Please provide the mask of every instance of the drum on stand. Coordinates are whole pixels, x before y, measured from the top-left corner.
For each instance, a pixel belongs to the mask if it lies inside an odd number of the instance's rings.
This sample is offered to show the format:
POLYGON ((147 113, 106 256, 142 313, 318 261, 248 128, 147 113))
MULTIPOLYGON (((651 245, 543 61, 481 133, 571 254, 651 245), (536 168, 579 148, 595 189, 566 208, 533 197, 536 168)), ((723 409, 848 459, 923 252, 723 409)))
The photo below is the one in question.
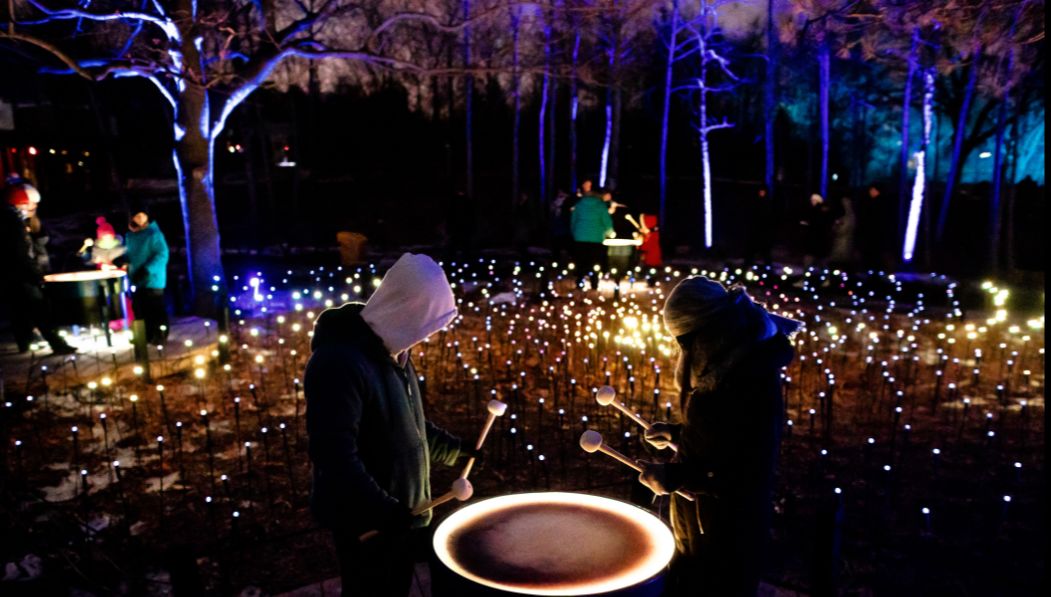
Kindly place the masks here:
POLYGON ((457 596, 560 595, 572 596, 595 595, 623 597, 656 597, 664 591, 664 576, 675 550, 673 536, 666 524, 649 512, 633 505, 608 498, 584 494, 556 492, 542 492, 510 495, 487 499, 464 507, 450 516, 437 527, 433 540, 436 559, 431 565, 432 593, 435 597, 457 596))
POLYGON ((603 241, 603 243, 607 248, 607 262, 610 269, 616 269, 619 275, 625 275, 627 272, 635 267, 637 248, 641 245, 642 241, 637 239, 619 238, 611 238, 603 241))
POLYGON ((111 270, 94 270, 49 274, 44 277, 46 295, 50 302, 53 317, 56 325, 90 326, 100 324, 105 330, 107 342, 111 343, 110 338, 109 321, 126 318, 125 301, 128 290, 127 275, 124 270, 115 269, 111 270))

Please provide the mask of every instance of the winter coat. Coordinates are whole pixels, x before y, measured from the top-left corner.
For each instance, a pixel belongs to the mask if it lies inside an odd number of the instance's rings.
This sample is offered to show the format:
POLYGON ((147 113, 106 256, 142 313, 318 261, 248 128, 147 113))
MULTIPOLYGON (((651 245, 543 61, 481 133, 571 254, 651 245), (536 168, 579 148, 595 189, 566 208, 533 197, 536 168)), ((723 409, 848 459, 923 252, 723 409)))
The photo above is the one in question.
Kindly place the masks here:
POLYGON ((659 267, 663 265, 659 231, 657 227, 658 223, 657 216, 649 214, 643 214, 641 223, 650 231, 643 236, 643 241, 639 249, 642 256, 642 264, 648 267, 659 267))
MULTIPOLYGON (((431 500, 430 461, 453 465, 460 455, 460 440, 425 420, 415 369, 409 359, 403 367, 396 362, 360 314, 363 304, 354 302, 322 313, 315 325, 311 355, 304 376, 309 454, 313 467, 313 481, 310 499, 311 511, 320 524, 334 530, 359 534, 394 523, 408 510, 431 500)), ((426 527, 432 518, 430 511, 412 520, 413 528, 426 527)))
POLYGON ((42 273, 34 256, 31 239, 24 220, 20 212, 15 207, 5 204, 0 206, 0 261, 2 261, 2 279, 7 282, 15 283, 42 284, 42 273))
POLYGON ((129 232, 125 239, 129 278, 132 284, 138 287, 150 289, 164 289, 166 285, 166 278, 169 250, 163 233, 155 222, 151 221, 143 230, 129 232))
POLYGON ((678 433, 679 451, 675 462, 668 466, 669 486, 686 488, 698 495, 694 504, 676 495, 672 502, 672 525, 680 558, 679 567, 689 570, 688 575, 705 583, 696 591, 717 595, 755 594, 772 511, 772 486, 780 439, 783 411, 780 369, 789 363, 793 355, 791 344, 782 333, 756 345, 728 367, 714 387, 708 391, 694 390, 684 407, 684 422, 678 433))
POLYGON ((592 195, 588 195, 581 198, 574 207, 571 216, 571 230, 574 242, 601 243, 613 234, 613 222, 608 210, 608 206, 599 198, 592 195))

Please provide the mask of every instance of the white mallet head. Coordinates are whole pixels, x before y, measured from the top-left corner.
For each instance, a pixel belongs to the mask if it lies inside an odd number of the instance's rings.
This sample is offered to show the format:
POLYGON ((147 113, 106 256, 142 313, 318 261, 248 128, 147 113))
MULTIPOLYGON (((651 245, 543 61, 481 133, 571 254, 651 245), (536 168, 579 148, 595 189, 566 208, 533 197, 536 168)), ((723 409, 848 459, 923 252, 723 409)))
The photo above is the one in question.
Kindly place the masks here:
POLYGON ((582 434, 579 441, 581 448, 586 452, 593 453, 599 450, 603 443, 602 437, 600 433, 594 430, 589 429, 582 434))
POLYGON ((599 388, 596 395, 597 403, 603 406, 608 406, 615 400, 616 392, 612 387, 607 385, 599 388))
POLYGON ((487 409, 489 413, 495 416, 499 417, 504 415, 507 408, 507 404, 499 400, 493 399, 488 402, 487 409))
POLYGON ((452 485, 452 492, 456 500, 461 501, 465 501, 471 498, 473 494, 473 487, 470 481, 465 478, 457 478, 452 485))

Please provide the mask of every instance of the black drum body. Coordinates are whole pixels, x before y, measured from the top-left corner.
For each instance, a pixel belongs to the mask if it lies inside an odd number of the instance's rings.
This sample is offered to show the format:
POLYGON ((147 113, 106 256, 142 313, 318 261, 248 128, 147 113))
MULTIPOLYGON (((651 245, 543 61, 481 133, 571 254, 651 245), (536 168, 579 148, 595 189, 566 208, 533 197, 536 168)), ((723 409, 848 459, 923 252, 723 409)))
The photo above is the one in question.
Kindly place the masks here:
POLYGON ((666 571, 675 550, 671 530, 653 514, 636 506, 600 496, 557 492, 543 492, 502 496, 481 501, 459 509, 435 529, 431 572, 432 594, 436 597, 453 597, 543 595, 625 597, 658 597, 664 593, 666 571))
POLYGON ((52 274, 45 276, 45 293, 50 302, 55 324, 62 326, 74 325, 81 326, 100 325, 126 316, 124 296, 128 289, 126 272, 120 270, 100 270, 52 274))
POLYGON ((627 239, 616 238, 612 239, 608 239, 603 243, 607 248, 607 264, 610 269, 616 269, 619 274, 623 274, 635 267, 637 248, 642 242, 632 239, 627 239))

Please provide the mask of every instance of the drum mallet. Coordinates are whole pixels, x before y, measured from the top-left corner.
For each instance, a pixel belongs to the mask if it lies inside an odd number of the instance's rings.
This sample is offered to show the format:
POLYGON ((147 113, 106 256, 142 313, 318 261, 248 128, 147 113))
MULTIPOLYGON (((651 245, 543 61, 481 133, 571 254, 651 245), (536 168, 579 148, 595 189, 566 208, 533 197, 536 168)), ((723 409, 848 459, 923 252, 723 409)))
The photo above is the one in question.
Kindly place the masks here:
MULTIPOLYGON (((469 499, 473 496, 473 487, 469 480, 462 478, 457 478, 453 483, 450 491, 438 497, 416 507, 410 512, 414 516, 418 516, 438 506, 454 499, 461 501, 465 501, 469 499)), ((364 542, 379 534, 380 530, 372 530, 366 532, 359 536, 359 541, 364 542)))
MULTIPOLYGON (((616 392, 611 386, 602 386, 598 391, 596 395, 596 399, 599 404, 603 406, 613 405, 617 409, 644 429, 649 431, 651 424, 639 415, 635 413, 623 403, 616 400, 616 392)), ((669 441, 667 447, 676 452, 678 451, 678 445, 669 441)))
MULTIPOLYGON (((579 442, 581 447, 585 452, 592 453, 600 451, 617 460, 623 464, 641 473, 644 469, 638 463, 608 445, 604 444, 602 436, 598 431, 588 429, 582 434, 579 442)), ((694 497, 692 493, 685 490, 676 490, 675 493, 690 501, 694 501, 694 497)))
MULTIPOLYGON (((494 423, 496 418, 504 415, 507 408, 507 404, 497 399, 491 399, 487 405, 488 415, 485 424, 475 445, 475 452, 481 449, 494 423)), ((466 479, 470 473, 473 466, 475 464, 476 458, 472 456, 468 461, 460 476, 460 479, 466 479)))
POLYGON ((461 501, 465 501, 471 498, 473 494, 473 487, 469 480, 461 477, 454 480, 450 491, 426 503, 420 505, 412 510, 412 514, 416 516, 420 515, 438 506, 454 499, 461 501))

